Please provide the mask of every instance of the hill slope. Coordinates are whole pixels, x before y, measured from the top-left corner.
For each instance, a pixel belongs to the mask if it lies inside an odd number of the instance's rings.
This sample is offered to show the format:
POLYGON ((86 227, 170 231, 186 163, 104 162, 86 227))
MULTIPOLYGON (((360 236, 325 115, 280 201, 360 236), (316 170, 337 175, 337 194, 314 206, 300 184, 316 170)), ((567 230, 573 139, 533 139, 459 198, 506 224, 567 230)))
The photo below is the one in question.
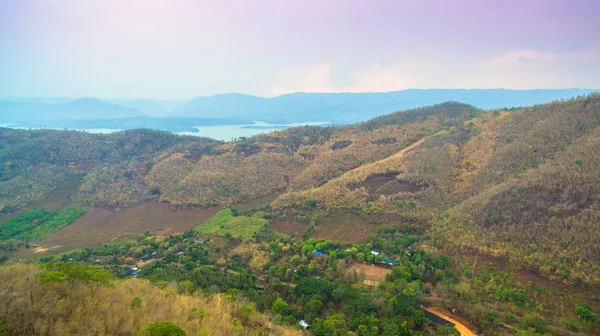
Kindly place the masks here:
POLYGON ((598 283, 600 279, 600 255, 597 226, 600 202, 599 148, 600 122, 600 95, 586 97, 510 111, 479 112, 477 116, 459 126, 426 136, 411 146, 376 162, 353 169, 319 187, 283 194, 273 205, 278 209, 302 208, 310 202, 325 213, 358 210, 371 216, 392 215, 398 218, 409 216, 434 224, 440 239, 496 255, 509 256, 514 262, 525 265, 535 272, 574 282, 598 283))
POLYGON ((598 140, 600 129, 600 94, 520 109, 488 111, 457 103, 448 103, 386 115, 361 124, 339 127, 301 127, 253 137, 247 140, 223 144, 213 141, 144 130, 100 136, 74 132, 1 130, 0 158, 5 162, 0 179, 0 203, 5 214, 41 202, 70 178, 77 182, 69 195, 71 203, 96 206, 126 207, 153 200, 168 202, 175 207, 210 207, 245 202, 277 193, 284 193, 270 205, 276 216, 292 215, 307 222, 351 212, 363 217, 366 222, 384 223, 402 221, 419 221, 431 227, 433 237, 456 247, 505 256, 537 273, 573 282, 596 283, 600 278, 597 223, 599 214, 598 140))
POLYGON ((256 312, 251 306, 223 295, 193 295, 177 294, 185 292, 174 283, 169 284, 164 290, 151 284, 148 280, 132 279, 121 281, 111 281, 109 286, 101 286, 92 282, 75 281, 51 283, 38 280, 41 272, 32 265, 13 265, 0 268, 0 306, 3 310, 1 327, 6 328, 1 330, 17 335, 137 335, 140 328, 155 322, 169 321, 182 328, 187 335, 239 335, 251 333, 255 330, 260 330, 262 335, 304 335, 302 331, 275 325, 270 317, 256 312))

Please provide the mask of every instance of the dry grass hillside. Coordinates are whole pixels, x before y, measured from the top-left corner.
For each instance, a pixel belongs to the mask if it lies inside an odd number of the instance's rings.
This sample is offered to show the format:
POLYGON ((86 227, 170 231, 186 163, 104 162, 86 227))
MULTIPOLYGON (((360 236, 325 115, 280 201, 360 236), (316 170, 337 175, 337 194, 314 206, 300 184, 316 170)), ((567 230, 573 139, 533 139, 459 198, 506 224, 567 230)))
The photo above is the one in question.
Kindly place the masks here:
POLYGON ((273 207, 283 212, 313 207, 327 214, 352 210, 361 212, 369 218, 384 213, 391 220, 412 216, 432 224, 438 240, 460 247, 474 248, 482 252, 509 256, 515 263, 547 277, 572 282, 600 283, 600 252, 598 222, 600 215, 600 95, 595 95, 521 109, 497 111, 482 111, 461 123, 422 138, 385 158, 353 169, 316 188, 285 193, 272 203, 273 207))
POLYGON ((382 117, 365 124, 341 127, 300 127, 258 136, 231 143, 223 143, 202 138, 177 136, 169 133, 147 130, 139 130, 103 135, 88 134, 83 132, 43 130, 28 131, 0 128, 0 212, 9 213, 36 206, 45 206, 55 198, 64 198, 65 202, 100 207, 124 208, 155 200, 165 201, 177 206, 192 206, 203 207, 245 202, 283 190, 304 190, 319 186, 348 171, 385 158, 408 146, 429 134, 458 124, 476 113, 475 108, 459 103, 444 103, 436 106, 397 113, 401 118, 390 116, 382 117))
POLYGON ((127 207, 149 201, 164 201, 181 208, 219 206, 246 202, 278 192, 282 193, 271 205, 271 213, 279 215, 297 214, 296 219, 306 222, 311 218, 330 218, 344 212, 352 212, 366 221, 374 219, 390 222, 417 220, 430 227, 435 242, 460 249, 466 248, 496 255, 501 254, 539 274, 569 282, 599 283, 600 279, 600 251, 598 234, 600 170, 600 94, 519 109, 484 111, 459 103, 448 103, 386 115, 361 124, 339 127, 300 127, 226 143, 143 130, 100 136, 76 132, 0 130, 0 210, 8 213, 43 203, 59 191, 67 195, 69 202, 94 206, 127 207))
POLYGON ((37 266, 19 264, 0 268, 0 321, 7 324, 12 335, 136 335, 140 328, 155 322, 171 322, 180 327, 189 335, 279 335, 283 336, 304 335, 302 331, 275 325, 268 316, 258 313, 253 306, 240 297, 233 299, 223 295, 190 295, 178 294, 182 291, 175 283, 165 284, 162 288, 152 285, 149 281, 132 278, 125 280, 116 280, 108 287, 97 287, 76 282, 48 283, 40 283, 37 266))

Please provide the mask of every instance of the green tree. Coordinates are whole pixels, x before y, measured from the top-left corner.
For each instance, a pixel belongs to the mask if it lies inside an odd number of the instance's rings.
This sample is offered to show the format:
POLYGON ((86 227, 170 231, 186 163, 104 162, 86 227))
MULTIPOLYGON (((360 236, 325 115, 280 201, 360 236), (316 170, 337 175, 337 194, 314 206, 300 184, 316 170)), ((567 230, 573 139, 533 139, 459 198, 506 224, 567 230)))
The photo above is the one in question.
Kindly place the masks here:
POLYGON ((194 292, 195 288, 194 284, 190 281, 189 280, 185 280, 178 283, 179 287, 181 293, 190 294, 194 292))
POLYGON ((9 336, 9 325, 5 323, 0 323, 0 336, 9 336))
POLYGON ((317 336, 344 336, 348 334, 348 331, 345 320, 342 314, 334 314, 329 316, 328 316, 326 320, 324 321, 319 318, 315 319, 311 327, 311 331, 312 335, 317 336))
POLYGON ((184 330, 170 322, 156 322, 141 328, 138 332, 138 336, 187 336, 184 330))
POLYGON ((142 304, 142 300, 138 297, 135 297, 132 301, 130 305, 131 305, 131 308, 140 308, 142 304))
POLYGON ((272 307, 272 311, 276 314, 282 315, 287 315, 288 311, 288 305, 285 301, 280 298, 278 298, 273 302, 272 307))
POLYGON ((52 262, 47 264, 42 265, 43 270, 39 275, 39 279, 42 284, 48 283, 73 282, 77 282, 82 283, 90 287, 93 296, 97 289, 102 286, 110 286, 110 281, 114 278, 112 274, 102 269, 96 268, 85 264, 65 263, 56 263, 52 262))
POLYGON ((322 300, 320 297, 316 296, 309 300, 305 303, 303 308, 304 316, 306 320, 310 321, 319 315, 320 312, 323 306, 322 300))

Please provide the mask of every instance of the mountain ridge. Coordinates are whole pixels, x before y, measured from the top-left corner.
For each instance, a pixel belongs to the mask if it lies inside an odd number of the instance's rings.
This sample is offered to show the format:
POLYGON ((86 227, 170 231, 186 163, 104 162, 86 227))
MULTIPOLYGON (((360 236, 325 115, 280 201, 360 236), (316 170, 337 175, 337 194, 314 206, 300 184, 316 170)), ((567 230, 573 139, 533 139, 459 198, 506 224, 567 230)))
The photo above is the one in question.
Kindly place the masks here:
POLYGON ((72 98, 28 98, 5 99, 0 102, 0 123, 13 123, 23 127, 33 127, 31 120, 36 120, 38 124, 45 120, 62 120, 100 120, 148 116, 154 119, 183 118, 208 119, 227 119, 233 124, 241 121, 256 120, 277 124, 320 121, 346 124, 365 121, 375 117, 396 111, 442 103, 446 101, 459 101, 485 109, 534 105, 560 99, 567 99, 597 91, 593 89, 546 89, 524 90, 498 89, 408 89, 399 91, 364 93, 318 93, 296 92, 273 97, 263 97, 237 93, 227 93, 210 96, 200 96, 187 101, 177 101, 146 99, 72 98))

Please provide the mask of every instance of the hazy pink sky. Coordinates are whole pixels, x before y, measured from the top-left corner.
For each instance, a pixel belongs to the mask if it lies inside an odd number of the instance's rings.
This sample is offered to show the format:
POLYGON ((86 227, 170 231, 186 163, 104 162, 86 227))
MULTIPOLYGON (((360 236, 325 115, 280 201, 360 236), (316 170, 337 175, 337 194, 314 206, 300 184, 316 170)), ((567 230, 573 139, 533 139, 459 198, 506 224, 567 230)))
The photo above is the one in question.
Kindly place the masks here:
POLYGON ((239 92, 267 96, 298 91, 388 91, 412 88, 600 88, 600 0, 592 0, 236 0, 0 0, 0 96, 89 96, 127 98, 184 98, 228 92, 239 92))

